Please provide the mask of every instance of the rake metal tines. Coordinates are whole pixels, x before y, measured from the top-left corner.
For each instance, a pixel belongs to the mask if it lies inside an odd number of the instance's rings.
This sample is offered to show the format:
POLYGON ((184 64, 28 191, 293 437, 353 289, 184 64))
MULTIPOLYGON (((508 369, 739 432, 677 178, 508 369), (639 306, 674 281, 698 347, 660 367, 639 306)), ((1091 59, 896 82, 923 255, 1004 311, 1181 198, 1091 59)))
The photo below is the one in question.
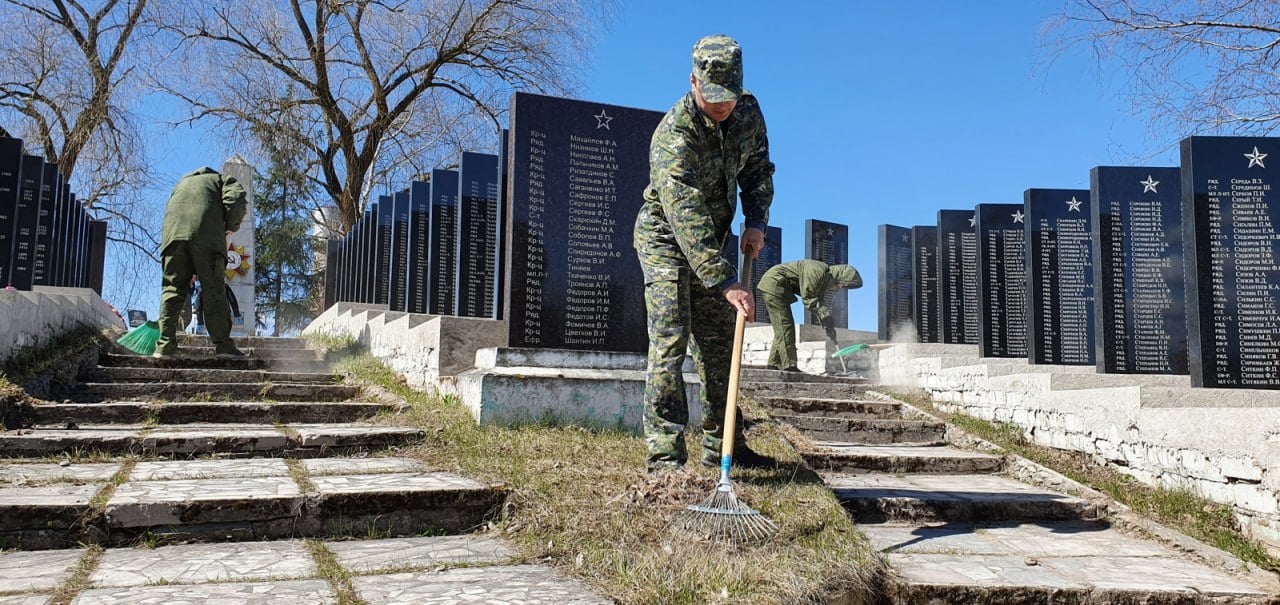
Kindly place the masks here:
POLYGON ((717 486, 711 495, 699 504, 690 505, 670 523, 672 530, 706 541, 735 545, 745 545, 763 542, 777 534, 778 528, 772 521, 737 498, 732 486, 725 477, 717 486))

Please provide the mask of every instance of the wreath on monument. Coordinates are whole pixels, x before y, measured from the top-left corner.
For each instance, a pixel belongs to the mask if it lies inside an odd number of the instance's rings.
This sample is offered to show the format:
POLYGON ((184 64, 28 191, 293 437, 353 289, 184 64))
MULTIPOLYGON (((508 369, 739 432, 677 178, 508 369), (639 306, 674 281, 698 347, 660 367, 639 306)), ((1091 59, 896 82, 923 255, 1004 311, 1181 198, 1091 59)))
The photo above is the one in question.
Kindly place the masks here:
POLYGON ((249 260, 250 256, 243 245, 237 245, 233 243, 229 243, 227 248, 225 274, 227 280, 231 280, 238 276, 242 277, 246 276, 250 268, 249 260))

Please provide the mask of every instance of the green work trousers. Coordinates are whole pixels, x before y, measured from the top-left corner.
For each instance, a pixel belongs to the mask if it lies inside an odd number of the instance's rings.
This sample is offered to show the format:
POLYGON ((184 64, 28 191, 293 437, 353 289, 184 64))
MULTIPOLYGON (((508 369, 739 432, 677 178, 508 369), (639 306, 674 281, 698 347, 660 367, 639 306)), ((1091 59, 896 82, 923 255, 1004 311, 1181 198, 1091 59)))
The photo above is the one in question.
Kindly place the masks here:
POLYGON ((789 369, 797 367, 796 335, 794 318, 791 309, 791 305, 795 300, 794 294, 789 294, 785 296, 762 291, 761 294, 770 318, 774 336, 769 355, 768 366, 774 369, 789 369))
POLYGON ((173 354, 177 351, 176 334, 183 305, 189 303, 191 278, 195 274, 201 281, 201 298, 204 310, 205 324, 216 353, 232 352, 235 347, 230 337, 231 323, 229 306, 225 293, 224 273, 226 265, 226 252, 199 247, 188 241, 173 241, 162 253, 162 292, 159 323, 161 335, 156 344, 156 351, 165 354, 173 354))

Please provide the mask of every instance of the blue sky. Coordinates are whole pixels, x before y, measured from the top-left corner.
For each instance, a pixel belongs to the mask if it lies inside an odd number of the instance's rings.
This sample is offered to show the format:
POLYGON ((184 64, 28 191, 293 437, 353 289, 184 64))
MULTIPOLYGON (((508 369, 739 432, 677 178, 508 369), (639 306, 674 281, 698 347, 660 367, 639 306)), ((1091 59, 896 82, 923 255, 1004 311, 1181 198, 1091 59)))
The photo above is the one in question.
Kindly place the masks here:
MULTIPOLYGON (((1020 202, 1026 188, 1088 188, 1088 170, 1097 165, 1177 165, 1176 135, 1157 141, 1147 133, 1145 116, 1133 116, 1119 91, 1124 75, 1100 70, 1088 48, 1078 48, 1049 65, 1049 51, 1040 47, 1043 24, 1061 7, 1061 0, 882 1, 692 3, 669 0, 623 1, 587 61, 581 99, 665 111, 687 90, 691 47, 700 36, 721 32, 735 37, 744 47, 745 84, 761 101, 769 128, 776 187, 771 223, 784 229, 783 260, 803 258, 803 221, 813 218, 850 226, 850 262, 863 273, 865 287, 850 293, 849 319, 852 329, 876 330, 876 225, 887 223, 905 226, 934 224, 939 209, 971 209, 977 203, 1020 202)), ((176 177, 202 163, 219 167, 226 154, 199 131, 183 127, 168 131, 151 154, 160 159, 161 201, 176 177)))

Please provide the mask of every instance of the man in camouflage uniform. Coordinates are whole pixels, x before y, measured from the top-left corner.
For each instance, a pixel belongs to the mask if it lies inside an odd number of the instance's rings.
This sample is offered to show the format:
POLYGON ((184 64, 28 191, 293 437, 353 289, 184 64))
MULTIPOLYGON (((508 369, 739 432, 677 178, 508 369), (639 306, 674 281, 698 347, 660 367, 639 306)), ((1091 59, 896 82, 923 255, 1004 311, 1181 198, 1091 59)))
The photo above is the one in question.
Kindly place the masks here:
MULTIPOLYGON (((736 268, 722 255, 736 211, 737 193, 741 188, 746 228, 741 237, 743 256, 754 259, 762 247, 773 194, 773 165, 770 160, 764 120, 756 98, 742 88, 741 48, 733 39, 720 34, 699 39, 693 50, 692 90, 676 103, 653 133, 650 152, 651 180, 634 228, 634 242, 644 273, 649 345, 645 401, 645 425, 649 470, 677 469, 688 459, 683 434, 689 417, 681 370, 687 349, 691 349, 703 384, 702 463, 718 467, 719 463, 736 312, 750 316, 755 306, 751 292, 738 282, 736 268)), ((733 461, 739 466, 772 467, 774 460, 749 450, 741 434, 743 423, 738 418, 733 461)))
POLYGON ((771 368, 789 371, 798 371, 797 363, 795 325, 790 307, 798 294, 804 305, 824 329, 828 340, 834 345, 837 339, 830 309, 824 304, 824 298, 838 288, 861 288, 862 280, 856 268, 846 264, 828 265, 820 261, 807 259, 775 265, 765 272, 757 286, 769 313, 774 335, 768 364, 771 368))
POLYGON ((159 323, 161 335, 156 344, 155 357, 173 356, 177 353, 176 333, 182 306, 187 302, 193 275, 199 276, 206 326, 217 356, 222 358, 243 357, 230 338, 231 320, 224 285, 228 234, 236 231, 247 212, 246 192, 234 178, 222 175, 211 168, 204 167, 182 177, 173 190, 167 204, 163 222, 161 239, 163 284, 159 323))

